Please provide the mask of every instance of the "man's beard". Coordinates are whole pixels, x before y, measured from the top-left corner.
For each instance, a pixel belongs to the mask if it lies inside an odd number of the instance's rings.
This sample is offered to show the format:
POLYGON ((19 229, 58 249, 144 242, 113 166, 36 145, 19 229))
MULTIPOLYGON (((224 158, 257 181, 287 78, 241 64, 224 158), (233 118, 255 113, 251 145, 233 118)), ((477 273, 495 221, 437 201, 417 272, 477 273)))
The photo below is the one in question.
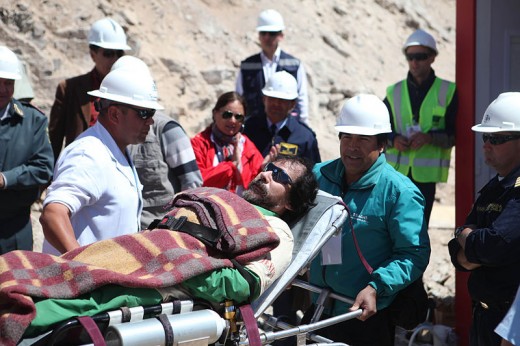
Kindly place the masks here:
POLYGON ((278 204, 274 201, 272 201, 270 197, 267 189, 265 185, 260 180, 256 179, 249 184, 248 189, 244 191, 242 197, 247 201, 252 204, 257 205, 266 209, 270 210, 278 204))

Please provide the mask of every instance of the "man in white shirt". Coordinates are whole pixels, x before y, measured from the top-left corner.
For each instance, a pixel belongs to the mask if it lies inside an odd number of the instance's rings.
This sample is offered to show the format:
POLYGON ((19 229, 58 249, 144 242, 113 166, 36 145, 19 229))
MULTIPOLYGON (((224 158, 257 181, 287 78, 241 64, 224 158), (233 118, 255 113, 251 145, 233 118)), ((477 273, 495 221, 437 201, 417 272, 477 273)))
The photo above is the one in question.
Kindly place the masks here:
POLYGON ((62 152, 57 162, 53 181, 48 190, 40 220, 42 224, 45 237, 43 252, 59 254, 96 241, 139 231, 140 216, 142 209, 142 187, 127 148, 131 144, 143 143, 153 122, 155 111, 163 108, 157 101, 157 89, 151 76, 144 73, 129 73, 125 70, 114 70, 104 78, 98 90, 88 92, 90 96, 98 97, 97 106, 99 113, 98 122, 84 132, 62 152))
POLYGON ((258 19, 258 24, 256 30, 258 31, 260 44, 262 51, 258 54, 249 57, 241 62, 240 70, 237 76, 236 85, 236 92, 245 97, 247 102, 247 106, 248 116, 264 116, 264 107, 262 99, 262 90, 266 83, 275 72, 284 70, 290 73, 297 80, 298 88, 298 99, 292 115, 296 116, 303 122, 308 125, 308 116, 309 104, 307 90, 307 79, 304 67, 300 60, 288 54, 280 49, 279 44, 284 38, 283 30, 285 29, 284 21, 280 13, 273 9, 269 9, 261 12, 258 19))

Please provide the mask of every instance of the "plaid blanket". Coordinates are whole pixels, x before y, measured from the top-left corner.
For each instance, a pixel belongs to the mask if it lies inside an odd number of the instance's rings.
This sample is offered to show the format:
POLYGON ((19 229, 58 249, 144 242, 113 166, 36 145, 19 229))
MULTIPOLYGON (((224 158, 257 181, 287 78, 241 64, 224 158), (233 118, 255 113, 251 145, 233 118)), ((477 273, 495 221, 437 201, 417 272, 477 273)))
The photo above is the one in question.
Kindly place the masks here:
POLYGON ((101 241, 73 250, 58 257, 46 254, 17 250, 0 256, 0 345, 16 345, 36 313, 32 297, 45 298, 73 298, 108 284, 115 284, 127 287, 138 287, 155 288, 173 286, 189 278, 215 269, 233 266, 228 258, 234 258, 241 264, 260 258, 277 246, 279 239, 261 214, 250 204, 234 194, 221 189, 209 188, 199 188, 175 195, 171 205, 172 209, 167 215, 187 216, 189 220, 222 231, 223 235, 214 249, 209 249, 200 241, 185 233, 157 229, 150 232, 128 235, 101 241))

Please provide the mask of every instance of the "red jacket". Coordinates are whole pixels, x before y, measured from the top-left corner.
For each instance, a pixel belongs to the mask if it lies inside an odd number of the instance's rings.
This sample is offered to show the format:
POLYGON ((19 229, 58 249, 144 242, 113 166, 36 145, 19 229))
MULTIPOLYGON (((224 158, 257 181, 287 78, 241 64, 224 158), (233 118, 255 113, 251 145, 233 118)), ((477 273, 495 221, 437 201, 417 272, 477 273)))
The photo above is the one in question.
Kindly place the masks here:
POLYGON ((262 168, 263 157, 254 144, 246 135, 241 135, 245 140, 241 159, 242 165, 241 181, 238 180, 235 173, 237 169, 231 161, 226 161, 220 162, 217 166, 213 166, 216 154, 215 146, 211 139, 211 127, 208 127, 190 140, 194 151, 197 163, 203 178, 203 186, 223 188, 235 191, 237 185, 241 185, 246 189, 250 182, 255 178, 262 168))

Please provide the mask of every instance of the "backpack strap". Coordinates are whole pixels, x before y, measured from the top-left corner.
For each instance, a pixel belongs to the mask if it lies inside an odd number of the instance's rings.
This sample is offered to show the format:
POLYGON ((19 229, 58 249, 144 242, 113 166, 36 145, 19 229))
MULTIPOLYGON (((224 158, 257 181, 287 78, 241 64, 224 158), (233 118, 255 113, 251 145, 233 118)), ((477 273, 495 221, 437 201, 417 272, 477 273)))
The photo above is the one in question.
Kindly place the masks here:
POLYGON ((222 236, 222 231, 201 225, 188 221, 186 216, 182 216, 178 219, 173 216, 167 215, 161 219, 155 219, 148 227, 149 230, 158 229, 169 229, 169 230, 182 232, 191 235, 205 244, 213 248, 216 247, 218 241, 222 236))

